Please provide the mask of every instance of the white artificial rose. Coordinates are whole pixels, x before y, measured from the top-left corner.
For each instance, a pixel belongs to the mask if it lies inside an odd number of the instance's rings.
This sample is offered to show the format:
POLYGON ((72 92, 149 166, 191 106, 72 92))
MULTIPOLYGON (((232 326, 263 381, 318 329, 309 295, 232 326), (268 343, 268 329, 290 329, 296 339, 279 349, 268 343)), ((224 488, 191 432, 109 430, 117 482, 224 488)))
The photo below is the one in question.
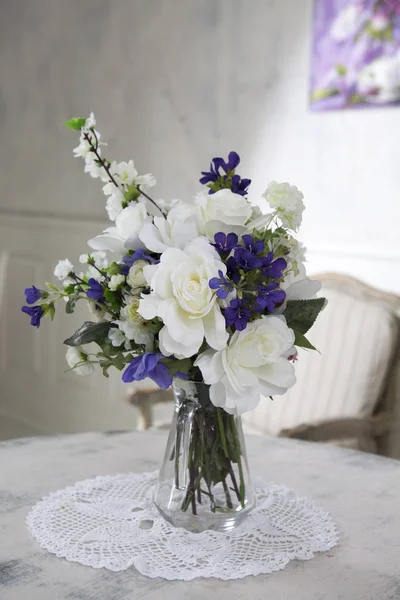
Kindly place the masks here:
POLYGON ((144 248, 144 244, 139 238, 139 232, 145 224, 151 222, 151 218, 147 213, 146 209, 143 203, 133 203, 121 211, 115 222, 115 227, 111 227, 104 230, 103 234, 89 240, 87 245, 96 250, 108 250, 122 254, 128 249, 144 248))
POLYGON ((69 365, 74 372, 78 375, 84 376, 94 374, 95 368, 93 364, 87 361, 88 357, 81 346, 75 346, 69 348, 66 354, 66 359, 69 365))
POLYGON ((144 287, 146 284, 146 279, 144 275, 143 270, 149 263, 144 260, 136 260, 130 268, 127 277, 127 281, 128 285, 132 288, 144 287))
POLYGON ((73 270, 74 268, 71 262, 67 259, 63 260, 60 260, 56 266, 54 270, 54 274, 60 281, 64 281, 73 270))
POLYGON ((108 284, 108 286, 111 291, 115 291, 121 287, 125 282, 125 276, 121 274, 114 274, 116 275, 112 275, 108 284))
MULTIPOLYGON (((280 284, 280 288, 286 292, 286 301, 291 300, 303 300, 315 298, 317 293, 321 290, 321 282, 317 280, 312 280, 307 277, 304 263, 298 262, 295 270, 293 267, 287 271, 285 278, 280 284)), ((286 306, 286 302, 281 308, 282 310, 286 306)))
POLYGON ((210 399, 215 406, 224 408, 227 413, 238 415, 253 409, 259 404, 260 394, 267 396, 284 394, 296 382, 294 368, 287 359, 295 353, 294 344, 294 331, 287 326, 286 321, 283 316, 264 316, 248 324, 244 331, 235 331, 227 347, 220 351, 207 350, 198 356, 194 364, 199 367, 205 383, 210 384, 210 399))
POLYGON ((194 208, 190 205, 180 201, 168 212, 167 218, 160 216, 154 216, 153 223, 146 224, 142 229, 139 236, 147 249, 154 252, 162 253, 169 247, 175 247, 183 249, 187 243, 195 238, 199 235, 194 208))
POLYGON ((213 194, 209 194, 205 191, 200 192, 194 199, 194 206, 197 217, 200 234, 206 235, 211 239, 217 232, 223 232, 225 233, 234 232, 238 234, 245 233, 246 228, 245 225, 252 215, 253 209, 249 202, 242 196, 234 193, 228 189, 222 189, 213 194))
POLYGON ((159 334, 160 351, 166 356, 173 355, 180 359, 192 356, 200 349, 204 339, 212 348, 221 349, 225 346, 228 338, 225 325, 225 320, 218 305, 215 291, 209 287, 210 278, 218 277, 218 271, 226 272, 226 267, 221 261, 217 252, 204 237, 197 237, 182 250, 177 248, 169 248, 162 254, 159 265, 149 265, 143 269, 145 277, 152 290, 151 294, 144 295, 140 301, 139 312, 146 319, 160 318, 164 325, 159 334))
POLYGON ((140 298, 133 296, 128 296, 125 298, 126 304, 121 310, 120 315, 120 320, 115 322, 128 340, 132 340, 136 343, 146 345, 146 350, 151 350, 153 346, 154 335, 152 323, 143 318, 139 312, 140 298))
POLYGON ((293 186, 286 182, 283 183, 271 182, 268 187, 263 196, 267 201, 271 208, 275 209, 275 213, 279 218, 284 226, 295 231, 301 226, 302 217, 302 213, 305 207, 303 201, 303 195, 296 186, 293 186))

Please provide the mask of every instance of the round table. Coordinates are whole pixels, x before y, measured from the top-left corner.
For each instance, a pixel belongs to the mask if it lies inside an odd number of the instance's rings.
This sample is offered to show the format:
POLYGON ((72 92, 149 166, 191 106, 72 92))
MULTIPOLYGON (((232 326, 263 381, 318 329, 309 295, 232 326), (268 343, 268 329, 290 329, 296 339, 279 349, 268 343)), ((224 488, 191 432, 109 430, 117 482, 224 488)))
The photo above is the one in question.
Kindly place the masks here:
POLYGON ((201 599, 236 600, 273 598, 279 600, 394 600, 400 597, 400 462, 331 446, 263 437, 248 437, 247 444, 250 466, 253 476, 284 484, 313 499, 332 514, 340 529, 341 539, 337 547, 306 562, 292 562, 282 571, 272 574, 225 582, 218 580, 197 579, 190 582, 171 581, 145 578, 133 568, 117 573, 102 569, 96 570, 60 559, 37 546, 27 530, 24 520, 30 508, 46 494, 84 479, 99 475, 156 470, 163 454, 167 432, 107 432, 40 438, 21 439, 0 443, 0 600, 166 600, 201 599))

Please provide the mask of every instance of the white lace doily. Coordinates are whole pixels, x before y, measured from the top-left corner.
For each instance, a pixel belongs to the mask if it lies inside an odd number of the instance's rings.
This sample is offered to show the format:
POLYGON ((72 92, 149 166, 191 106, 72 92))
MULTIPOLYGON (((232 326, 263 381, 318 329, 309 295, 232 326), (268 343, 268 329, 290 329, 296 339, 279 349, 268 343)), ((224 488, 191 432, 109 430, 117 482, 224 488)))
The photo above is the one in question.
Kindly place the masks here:
POLYGON ((40 546, 62 558, 96 568, 103 567, 113 571, 120 571, 134 565, 141 574, 154 578, 189 580, 199 577, 211 577, 227 580, 276 571, 284 568, 291 559, 308 560, 318 551, 327 551, 337 543, 338 537, 337 529, 331 517, 322 509, 283 486, 259 483, 256 487, 257 506, 249 517, 236 529, 228 533, 212 531, 193 533, 172 526, 161 517, 153 504, 152 499, 157 473, 104 476, 79 482, 73 486, 56 492, 40 501, 31 511, 27 519, 28 528, 40 546))

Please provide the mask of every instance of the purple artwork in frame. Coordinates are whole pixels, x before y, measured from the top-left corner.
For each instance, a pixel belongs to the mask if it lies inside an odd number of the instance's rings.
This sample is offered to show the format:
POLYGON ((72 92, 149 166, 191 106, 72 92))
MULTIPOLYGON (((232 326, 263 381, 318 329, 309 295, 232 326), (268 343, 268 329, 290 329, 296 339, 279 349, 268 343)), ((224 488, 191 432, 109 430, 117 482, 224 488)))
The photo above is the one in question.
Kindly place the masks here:
POLYGON ((310 104, 312 110, 318 111, 376 106, 385 106, 400 105, 400 0, 315 0, 312 53, 312 65, 310 87, 310 104))

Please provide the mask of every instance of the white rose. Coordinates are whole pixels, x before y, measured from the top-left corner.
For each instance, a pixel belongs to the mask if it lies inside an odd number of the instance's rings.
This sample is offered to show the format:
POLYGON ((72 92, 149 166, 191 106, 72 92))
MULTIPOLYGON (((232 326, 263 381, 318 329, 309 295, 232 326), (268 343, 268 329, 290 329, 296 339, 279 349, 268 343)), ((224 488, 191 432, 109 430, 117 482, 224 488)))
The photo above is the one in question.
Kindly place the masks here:
POLYGON ((108 286, 111 291, 115 291, 121 287, 124 284, 125 280, 125 276, 121 274, 115 274, 117 275, 112 275, 108 284, 108 286))
POLYGON ((151 350, 153 345, 154 335, 152 328, 152 324, 144 319, 138 311, 140 300, 138 297, 130 296, 126 296, 126 305, 121 309, 120 316, 120 320, 115 322, 128 340, 132 340, 136 343, 145 345, 147 350, 151 350))
POLYGON ((69 348, 66 354, 66 359, 69 365, 74 372, 78 375, 84 376, 93 374, 95 370, 94 364, 87 361, 88 355, 86 354, 81 346, 75 346, 69 348))
POLYGON ((151 217, 148 215, 144 203, 134 203, 123 209, 116 219, 114 227, 107 228, 102 234, 88 241, 88 245, 95 250, 108 250, 122 254, 128 249, 145 248, 142 242, 139 238, 139 232, 145 224, 151 222, 151 217))
POLYGON ((199 235, 196 219, 193 206, 180 201, 170 211, 166 218, 159 216, 155 216, 152 223, 145 224, 139 235, 141 241, 145 244, 146 248, 154 252, 162 253, 169 247, 176 247, 181 249, 185 247, 187 243, 195 238, 199 235))
POLYGON ((227 347, 218 352, 207 350, 198 356, 194 364, 200 368, 205 382, 210 385, 210 399, 215 406, 224 408, 226 412, 238 415, 253 409, 259 404, 260 394, 267 396, 284 394, 296 381, 294 368, 287 358, 294 354, 294 331, 287 327, 286 320, 281 316, 263 316, 247 325, 246 329, 234 333, 227 347))
POLYGON ((192 356, 198 351, 205 339, 212 348, 221 349, 225 346, 228 338, 225 325, 225 320, 217 303, 215 291, 209 287, 210 278, 218 277, 218 271, 226 272, 226 266, 222 263, 218 254, 205 237, 198 237, 183 249, 170 248, 163 252, 159 265, 149 265, 144 268, 144 274, 152 290, 151 294, 142 296, 138 312, 146 319, 161 318, 164 324, 159 334, 160 351, 167 356, 174 354, 178 359, 192 356))
POLYGON ((284 227, 286 227, 296 231, 301 224, 302 218, 302 213, 305 207, 303 201, 303 195, 296 186, 291 186, 288 182, 283 183, 271 182, 268 187, 263 196, 267 201, 271 208, 275 209, 275 213, 280 219, 284 227))
MULTIPOLYGON (((283 282, 281 282, 280 286, 286 293, 286 300, 303 300, 315 298, 317 293, 321 290, 321 283, 318 281, 309 279, 306 275, 306 270, 304 264, 300 262, 296 264, 296 270, 291 269, 287 273, 283 282)), ((286 304, 281 307, 283 309, 286 304)))
POLYGON ((129 286, 133 288, 142 287, 146 286, 146 279, 143 272, 144 267, 148 266, 148 262, 144 260, 137 260, 130 268, 127 277, 127 282, 129 286))
POLYGON ((249 202, 242 196, 234 193, 228 189, 222 189, 213 194, 209 194, 205 191, 200 192, 194 199, 194 205, 199 225, 200 233, 212 238, 214 234, 221 231, 225 233, 234 232, 239 234, 245 231, 245 223, 249 220, 252 215, 253 210, 249 202))
POLYGON ((68 276, 73 270, 74 268, 71 262, 67 259, 63 260, 60 260, 56 266, 54 270, 54 275, 61 281, 65 280, 68 276))

